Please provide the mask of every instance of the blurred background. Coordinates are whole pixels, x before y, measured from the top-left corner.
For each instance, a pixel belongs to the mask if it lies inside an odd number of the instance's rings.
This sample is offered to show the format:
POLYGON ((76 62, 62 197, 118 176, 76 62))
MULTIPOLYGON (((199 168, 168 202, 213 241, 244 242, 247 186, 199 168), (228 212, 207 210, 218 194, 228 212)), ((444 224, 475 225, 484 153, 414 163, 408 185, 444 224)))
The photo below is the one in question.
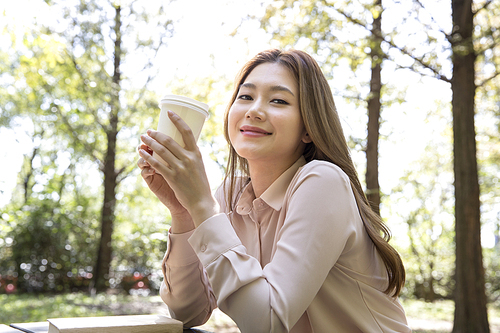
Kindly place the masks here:
MULTIPOLYGON (((149 128, 156 128, 159 113, 158 102, 163 94, 181 94, 210 104, 210 116, 198 141, 214 191, 223 177, 227 151, 222 132, 223 117, 238 69, 258 52, 270 48, 301 49, 313 55, 328 78, 358 172, 374 210, 380 214, 392 232, 392 243, 402 255, 408 277, 401 298, 416 332, 456 332, 469 325, 463 332, 487 332, 488 320, 491 331, 500 331, 500 244, 500 1, 385 0, 279 1, 195 0, 18 0, 0 2, 0 237, 0 323, 43 320, 54 317, 130 313, 154 311, 155 307, 125 307, 133 302, 162 306, 157 294, 162 278, 160 265, 166 246, 170 214, 147 189, 137 168, 139 137, 149 128)), ((225 319, 215 318, 218 331, 238 331, 225 319)))

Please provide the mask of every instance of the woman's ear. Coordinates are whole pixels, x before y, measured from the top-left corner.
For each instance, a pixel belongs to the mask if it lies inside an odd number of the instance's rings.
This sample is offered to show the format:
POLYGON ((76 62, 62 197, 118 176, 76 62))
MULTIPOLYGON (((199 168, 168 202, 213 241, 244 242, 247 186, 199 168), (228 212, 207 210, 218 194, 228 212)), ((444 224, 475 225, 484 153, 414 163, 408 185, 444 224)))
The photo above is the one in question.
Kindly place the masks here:
POLYGON ((305 144, 312 142, 312 140, 308 133, 306 132, 305 132, 302 138, 302 142, 307 143, 305 144))

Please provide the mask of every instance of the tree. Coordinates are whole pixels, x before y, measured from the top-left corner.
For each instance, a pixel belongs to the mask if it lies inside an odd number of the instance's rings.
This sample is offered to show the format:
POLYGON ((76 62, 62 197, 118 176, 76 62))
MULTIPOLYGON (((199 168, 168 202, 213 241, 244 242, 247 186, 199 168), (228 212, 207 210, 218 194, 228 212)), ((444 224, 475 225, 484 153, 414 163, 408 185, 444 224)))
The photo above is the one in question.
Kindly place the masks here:
POLYGON ((381 38, 382 34, 382 0, 376 0, 372 9, 373 19, 372 28, 370 37, 371 41, 370 46, 371 73, 370 86, 370 94, 367 102, 368 118, 366 152, 366 195, 371 207, 373 211, 380 215, 380 190, 379 186, 378 155, 381 103, 381 94, 382 86, 381 73, 382 61, 385 56, 381 47, 382 42, 381 38))
POLYGON ((454 144, 453 149, 454 157, 456 237, 456 270, 455 275, 456 283, 454 327, 452 331, 456 333, 467 332, 489 332, 484 281, 484 271, 480 233, 481 226, 480 213, 480 198, 477 163, 475 121, 475 102, 476 84, 475 63, 477 55, 473 45, 474 17, 472 0, 452 0, 453 30, 451 36, 453 71, 451 86, 453 95, 452 102, 454 144))
POLYGON ((64 1, 50 1, 50 7, 64 15, 55 18, 56 24, 49 26, 37 26, 24 36, 24 45, 12 58, 12 66, 5 76, 19 79, 15 91, 7 94, 8 102, 2 113, 6 120, 1 125, 10 125, 17 119, 28 116, 35 122, 51 128, 65 145, 62 150, 77 155, 76 164, 89 163, 101 173, 102 191, 96 195, 102 195, 99 250, 97 254, 97 262, 93 270, 94 286, 98 292, 107 288, 112 254, 112 236, 115 219, 117 187, 135 170, 136 150, 139 134, 149 127, 157 105, 158 97, 146 90, 155 75, 154 58, 172 32, 172 24, 164 13, 163 6, 154 10, 139 6, 137 1, 120 2, 96 0, 66 6, 64 1), (127 65, 129 70, 123 71, 127 65))
MULTIPOLYGON (((121 162, 117 159, 124 150, 118 146, 118 134, 128 127, 133 128, 134 124, 130 122, 132 117, 137 118, 140 104, 152 75, 147 78, 146 85, 132 96, 126 97, 123 80, 122 67, 126 62, 127 52, 126 37, 131 35, 135 27, 133 22, 136 18, 148 23, 148 14, 143 8, 141 13, 136 10, 135 1, 129 4, 128 18, 123 16, 122 5, 111 3, 101 5, 97 3, 83 3, 76 10, 85 16, 82 22, 73 21, 73 29, 83 22, 88 28, 68 38, 68 42, 73 41, 73 51, 70 56, 81 80, 93 82, 101 87, 103 92, 102 100, 94 99, 95 105, 89 106, 88 113, 93 121, 97 122, 97 131, 102 133, 105 145, 94 144, 86 145, 84 150, 99 164, 103 177, 103 201, 101 213, 101 233, 94 273, 94 286, 98 292, 106 289, 112 257, 112 237, 115 217, 116 197, 117 186, 123 181, 135 166, 134 160, 129 158, 121 162), (98 65, 97 72, 91 69, 86 71, 84 65, 79 65, 75 52, 78 47, 90 48, 95 47, 102 56, 95 59, 89 54, 89 62, 98 65), (101 20, 94 23, 89 11, 100 11, 101 20), (106 15, 110 15, 115 18, 111 24, 107 22, 106 15), (109 24, 110 28, 108 32, 100 27, 104 24, 109 24), (112 67, 111 73, 101 70, 112 67), (97 34, 99 43, 93 43, 97 34), (106 42, 113 46, 106 48, 106 42)), ((160 18, 164 11, 161 6, 155 18, 157 36, 148 40, 139 39, 140 33, 136 32, 139 40, 133 41, 129 38, 128 43, 135 43, 149 58, 144 65, 146 69, 152 66, 151 62, 166 38, 170 35, 171 23, 160 18)), ((69 121, 68 115, 59 110, 59 113, 65 124, 68 132, 73 134, 75 142, 79 140, 74 134, 79 132, 79 126, 72 125, 69 121)), ((92 93, 89 88, 85 87, 88 93, 92 93)), ((150 106, 148 101, 145 106, 150 106)))

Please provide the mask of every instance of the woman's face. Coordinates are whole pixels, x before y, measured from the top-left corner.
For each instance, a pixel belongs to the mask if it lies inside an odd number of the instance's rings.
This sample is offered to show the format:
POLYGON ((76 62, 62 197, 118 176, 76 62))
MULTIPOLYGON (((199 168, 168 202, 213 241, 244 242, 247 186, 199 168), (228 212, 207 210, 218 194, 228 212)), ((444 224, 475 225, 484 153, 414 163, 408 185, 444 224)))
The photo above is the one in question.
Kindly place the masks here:
POLYGON ((306 143, 311 141, 305 130, 299 108, 298 84, 290 72, 283 66, 276 63, 264 63, 253 69, 239 89, 237 97, 229 111, 228 118, 228 131, 230 140, 236 152, 250 163, 254 161, 267 161, 285 163, 290 165, 302 155, 306 143))

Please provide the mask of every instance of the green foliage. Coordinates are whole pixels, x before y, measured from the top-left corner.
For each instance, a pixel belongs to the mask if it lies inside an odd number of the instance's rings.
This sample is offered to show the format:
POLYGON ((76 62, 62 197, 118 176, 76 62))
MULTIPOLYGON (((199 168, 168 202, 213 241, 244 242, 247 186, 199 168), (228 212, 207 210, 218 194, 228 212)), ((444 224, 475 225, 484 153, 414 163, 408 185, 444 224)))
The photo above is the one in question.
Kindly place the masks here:
POLYGON ((92 260, 95 250, 96 230, 98 226, 97 201, 80 177, 85 177, 84 171, 75 176, 76 171, 65 158, 54 154, 53 159, 48 159, 43 148, 39 148, 33 159, 27 158, 25 165, 19 176, 24 187, 18 186, 18 195, 7 206, 3 207, 0 219, 0 228, 2 235, 0 242, 0 275, 17 279, 15 286, 20 291, 70 291, 75 289, 82 289, 92 271, 92 260))
POLYGON ((483 228, 494 234, 498 242, 500 219, 500 112, 500 77, 493 79, 479 89, 476 96, 477 104, 477 109, 475 120, 477 127, 477 157, 479 168, 479 178, 481 198, 481 216, 483 228))
POLYGON ((58 292, 84 289, 88 284, 92 269, 92 255, 95 250, 95 229, 98 224, 90 210, 84 210, 83 206, 73 207, 69 205, 62 206, 56 201, 48 199, 32 200, 31 205, 25 205, 22 211, 16 211, 14 218, 8 222, 16 225, 8 235, 13 241, 10 247, 12 255, 7 257, 8 260, 2 262, 2 270, 7 269, 6 275, 12 275, 18 277, 17 288, 23 291, 34 291, 38 292, 47 291, 58 292), (7 267, 3 266, 8 263, 12 263, 7 267))
MULTIPOLYGON (((17 130, 32 138, 32 149, 27 156, 19 177, 19 185, 9 205, 2 208, 0 252, 3 259, 0 264, 0 274, 17 279, 18 291, 67 291, 77 287, 82 288, 92 274, 95 262, 101 217, 99 204, 103 194, 103 166, 112 155, 115 160, 116 186, 135 173, 139 135, 156 120, 158 96, 146 90, 154 75, 153 58, 172 32, 172 24, 163 13, 163 6, 152 13, 136 4, 122 2, 122 37, 115 30, 115 21, 108 19, 116 13, 115 3, 107 1, 91 1, 68 4, 63 1, 53 1, 49 4, 57 15, 57 25, 44 26, 35 23, 21 34, 10 34, 10 46, 0 48, 0 58, 4 60, 0 74, 0 97, 4 102, 0 108, 1 119, 0 124, 17 130), (121 63, 123 73, 120 82, 116 82, 115 39, 122 38, 121 63), (127 63, 126 54, 133 58, 139 74, 123 70, 127 63), (109 150, 108 143, 117 136, 117 145, 109 150), (145 29, 150 32, 149 38, 143 33, 145 29)), ((124 224, 137 223, 149 226, 141 229, 151 234, 158 225, 150 224, 140 215, 137 221, 128 221, 126 209, 116 218, 124 224)), ((135 266, 137 257, 130 255, 118 259, 120 265, 135 266)), ((158 255, 140 265, 158 266, 158 255)), ((118 194, 116 199, 121 200, 131 191, 124 183, 124 191, 118 194)), ((164 244, 152 243, 152 247, 165 248, 164 244)), ((156 231, 165 232, 165 228, 156 231)))
POLYGON ((361 1, 356 2, 346 1, 338 1, 333 4, 323 1, 305 1, 287 0, 273 3, 269 5, 262 20, 262 26, 267 30, 273 33, 274 38, 282 45, 297 45, 314 54, 318 55, 320 63, 324 64, 325 74, 331 74, 328 69, 338 65, 341 58, 349 63, 352 71, 356 71, 359 66, 364 62, 367 56, 363 49, 369 46, 368 38, 370 31, 366 28, 372 21, 372 12, 364 10, 367 5, 361 1), (358 24, 347 17, 354 18, 362 24, 358 24))
MULTIPOLYGON (((497 306, 500 304, 500 256, 498 251, 500 246, 498 242, 495 246, 491 248, 483 248, 483 256, 484 258, 483 263, 485 267, 485 282, 486 292, 489 301, 497 306)), ((499 236, 496 236, 497 241, 499 236)))
POLYGON ((500 16, 500 4, 495 1, 487 2, 482 5, 479 3, 475 4, 476 9, 474 33, 473 37, 474 49, 477 56, 476 83, 480 89, 484 87, 487 92, 491 93, 492 84, 491 80, 497 77, 500 72, 500 61, 499 57, 500 45, 499 41, 500 35, 500 24, 498 20, 500 16))
POLYGON ((488 236, 494 240, 494 246, 490 248, 483 248, 486 286, 486 291, 490 302, 498 304, 500 297, 500 260, 498 251, 500 244, 500 137, 500 87, 500 59, 498 55, 500 50, 500 44, 498 40, 500 33, 498 18, 500 14, 500 4, 496 2, 491 2, 486 9, 479 9, 475 17, 477 24, 474 31, 475 42, 474 46, 477 51, 477 68, 476 113, 475 117, 477 136, 477 153, 479 172, 482 228, 488 236))
POLYGON ((372 14, 364 9, 366 5, 362 2, 338 1, 333 4, 323 1, 301 1, 290 0, 286 1, 274 2, 267 7, 266 13, 261 20, 262 27, 273 35, 273 39, 282 47, 286 48, 293 47, 302 49, 314 55, 321 66, 326 76, 331 80, 335 95, 342 95, 348 100, 355 103, 366 99, 369 89, 359 89, 365 85, 361 82, 368 82, 369 76, 362 73, 370 70, 370 61, 366 51, 370 46, 370 26, 372 19, 372 14), (338 71, 338 67, 343 68, 349 67, 352 73, 346 75, 345 71, 338 71), (336 83, 342 83, 341 87, 336 83))
POLYGON ((120 227, 113 235, 113 245, 114 257, 112 264, 110 286, 121 288, 122 281, 135 273, 147 276, 150 283, 149 287, 154 290, 158 290, 163 279, 160 267, 166 248, 168 231, 170 224, 170 216, 168 211, 151 192, 144 183, 141 176, 137 176, 134 183, 127 184, 130 188, 120 192, 125 194, 117 207, 117 223, 120 227))
POLYGON ((433 142, 427 146, 424 152, 399 181, 400 185, 394 188, 390 196, 384 199, 390 200, 391 220, 399 220, 406 233, 406 238, 399 233, 397 247, 403 258, 407 274, 407 280, 404 292, 405 297, 414 297, 428 301, 445 298, 451 298, 454 284, 453 278, 455 253, 454 248, 454 218, 453 181, 452 160, 449 152, 451 148, 451 130, 447 124, 447 117, 442 117, 440 113, 432 113, 427 116, 429 123, 433 123, 434 127, 443 129, 441 136, 437 136, 433 142))

